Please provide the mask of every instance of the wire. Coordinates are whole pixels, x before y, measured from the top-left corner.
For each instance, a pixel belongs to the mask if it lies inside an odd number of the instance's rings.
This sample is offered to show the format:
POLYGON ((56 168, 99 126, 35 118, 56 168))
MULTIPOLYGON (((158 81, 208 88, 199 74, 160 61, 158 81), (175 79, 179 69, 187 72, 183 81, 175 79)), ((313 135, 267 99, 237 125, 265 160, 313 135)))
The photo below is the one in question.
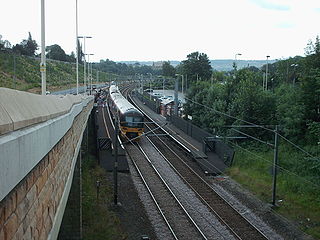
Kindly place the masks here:
POLYGON ((257 141, 268 145, 269 146, 274 147, 274 144, 269 143, 261 140, 257 138, 243 132, 236 129, 231 128, 231 130, 235 131, 241 134, 251 138, 257 141))
MULTIPOLYGON (((318 158, 314 156, 303 149, 289 140, 289 139, 286 138, 282 135, 278 133, 279 136, 292 145, 304 153, 313 158, 317 159, 318 158)), ((315 160, 318 161, 320 162, 319 160, 315 160)))
MULTIPOLYGON (((320 185, 310 181, 299 175, 287 169, 282 167, 278 164, 276 166, 280 169, 299 178, 306 182, 307 182, 313 185, 314 186, 319 188, 320 186, 320 185)), ((242 147, 241 146, 230 141, 228 141, 230 144, 234 146, 239 148, 244 151, 247 152, 255 157, 256 157, 262 160, 271 164, 273 164, 273 162, 262 157, 242 147)))
MULTIPOLYGON (((185 98, 193 103, 197 104, 206 108, 213 111, 225 116, 241 121, 251 125, 255 127, 261 128, 268 131, 275 132, 275 130, 270 129, 266 127, 252 123, 242 119, 235 117, 223 112, 217 110, 200 103, 196 102, 191 99, 185 97, 185 98)), ((303 149, 297 145, 292 142, 291 141, 280 134, 278 132, 278 135, 293 146, 309 156, 316 159, 318 158, 314 156, 303 149)), ((252 138, 255 138, 251 136, 249 136, 252 138)), ((320 162, 319 160, 315 160, 319 162, 320 162)), ((258 140, 258 141, 260 140, 256 139, 254 140, 258 140)), ((266 144, 270 145, 267 143, 266 143, 266 144)))
MULTIPOLYGON (((264 126, 258 125, 248 121, 238 118, 223 112, 217 110, 213 108, 209 107, 205 105, 192 100, 186 97, 185 98, 185 99, 190 101, 191 102, 210 110, 222 115, 232 118, 236 120, 244 122, 254 127, 260 128, 265 130, 270 131, 275 133, 275 130, 270 129, 264 126)), ((292 145, 304 153, 313 158, 317 159, 317 158, 300 147, 292 142, 291 141, 280 134, 278 133, 279 136, 292 145)), ((233 129, 231 130, 237 131, 242 134, 251 138, 257 141, 261 142, 270 146, 274 146, 274 145, 267 142, 264 142, 261 140, 252 136, 246 134, 235 129, 233 129)), ((318 162, 320 162, 320 161, 316 160, 318 162)))
POLYGON ((260 125, 258 125, 254 123, 252 123, 248 121, 238 118, 223 112, 217 110, 200 103, 196 102, 191 99, 185 97, 185 99, 191 101, 191 102, 204 107, 210 110, 225 116, 241 121, 256 127, 261 128, 268 131, 274 132, 274 130, 270 129, 260 125))

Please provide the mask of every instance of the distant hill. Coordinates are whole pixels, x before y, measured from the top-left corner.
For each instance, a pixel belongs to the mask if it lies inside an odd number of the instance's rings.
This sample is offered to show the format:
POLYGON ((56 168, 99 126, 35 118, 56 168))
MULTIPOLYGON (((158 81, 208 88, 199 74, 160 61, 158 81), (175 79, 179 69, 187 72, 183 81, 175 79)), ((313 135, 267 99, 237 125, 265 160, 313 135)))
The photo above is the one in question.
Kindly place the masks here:
MULTIPOLYGON (((210 60, 212 68, 215 70, 220 71, 229 71, 233 69, 233 64, 234 60, 232 59, 219 59, 215 60, 210 60)), ((250 66, 254 66, 258 68, 261 68, 265 63, 266 65, 266 60, 237 60, 237 64, 238 68, 239 69, 250 66)), ((141 65, 153 66, 153 61, 121 61, 118 63, 133 64, 138 63, 141 65)), ((176 66, 180 64, 180 61, 170 61, 171 65, 176 66)), ((276 60, 269 60, 269 64, 276 62, 276 60)))

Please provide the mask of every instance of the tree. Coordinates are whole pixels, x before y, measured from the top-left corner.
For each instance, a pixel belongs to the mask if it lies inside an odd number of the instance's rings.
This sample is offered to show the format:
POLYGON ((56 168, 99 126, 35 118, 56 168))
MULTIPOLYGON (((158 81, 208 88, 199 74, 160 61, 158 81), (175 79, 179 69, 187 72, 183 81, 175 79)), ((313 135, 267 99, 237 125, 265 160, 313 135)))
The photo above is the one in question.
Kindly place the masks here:
POLYGON ((75 62, 76 60, 75 55, 76 54, 72 51, 70 55, 66 55, 66 61, 69 62, 75 62))
POLYGON ((35 40, 33 40, 30 31, 29 34, 28 39, 24 39, 20 44, 16 44, 13 48, 13 52, 14 51, 23 55, 32 56, 36 55, 35 54, 35 52, 38 48, 38 46, 35 40))
POLYGON ((284 83, 276 89, 276 113, 277 123, 280 124, 282 130, 285 136, 289 137, 295 141, 303 137, 303 130, 304 106, 302 102, 301 89, 293 87, 289 84, 284 83))
POLYGON ((46 47, 46 52, 47 52, 46 56, 47 58, 62 61, 66 61, 67 57, 65 51, 57 44, 56 44, 46 47))
POLYGON ((162 66, 162 74, 165 76, 170 77, 174 77, 175 75, 175 68, 171 65, 169 61, 165 62, 164 62, 162 66))
POLYGON ((206 54, 204 53, 194 52, 186 56, 188 59, 183 61, 182 64, 182 73, 188 75, 188 79, 192 81, 201 80, 206 80, 210 79, 212 70, 211 67, 210 62, 206 54))
POLYGON ((305 58, 306 64, 306 70, 309 70, 313 68, 320 68, 320 41, 319 36, 317 36, 314 44, 310 39, 309 41, 306 48, 305 47, 306 60, 305 58))
POLYGON ((79 39, 77 39, 78 51, 78 61, 81 65, 83 62, 82 58, 84 57, 84 54, 82 50, 82 46, 79 41, 79 39))
POLYGON ((2 35, 0 35, 0 50, 4 49, 4 41, 2 39, 2 35))

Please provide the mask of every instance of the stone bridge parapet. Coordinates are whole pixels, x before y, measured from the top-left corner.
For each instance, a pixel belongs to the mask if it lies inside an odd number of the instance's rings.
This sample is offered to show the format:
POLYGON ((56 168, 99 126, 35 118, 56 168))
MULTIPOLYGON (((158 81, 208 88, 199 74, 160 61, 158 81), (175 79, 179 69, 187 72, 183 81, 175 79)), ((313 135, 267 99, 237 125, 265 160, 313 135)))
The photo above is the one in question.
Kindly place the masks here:
POLYGON ((0 88, 0 239, 55 239, 58 233, 69 192, 73 175, 73 169, 79 152, 83 134, 88 118, 93 106, 93 98, 89 96, 43 96, 12 90, 0 88))

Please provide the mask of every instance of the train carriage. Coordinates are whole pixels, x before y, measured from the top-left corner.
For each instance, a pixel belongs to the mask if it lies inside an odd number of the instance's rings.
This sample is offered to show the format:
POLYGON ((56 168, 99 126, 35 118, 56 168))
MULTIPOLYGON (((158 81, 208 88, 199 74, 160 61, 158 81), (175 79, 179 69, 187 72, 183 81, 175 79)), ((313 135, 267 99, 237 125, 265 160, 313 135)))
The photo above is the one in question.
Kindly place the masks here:
POLYGON ((143 114, 137 109, 121 94, 116 85, 111 85, 109 89, 110 98, 109 105, 112 113, 114 117, 117 116, 119 120, 119 127, 121 135, 124 139, 132 139, 139 140, 139 136, 143 135, 143 120, 144 122, 143 114))

